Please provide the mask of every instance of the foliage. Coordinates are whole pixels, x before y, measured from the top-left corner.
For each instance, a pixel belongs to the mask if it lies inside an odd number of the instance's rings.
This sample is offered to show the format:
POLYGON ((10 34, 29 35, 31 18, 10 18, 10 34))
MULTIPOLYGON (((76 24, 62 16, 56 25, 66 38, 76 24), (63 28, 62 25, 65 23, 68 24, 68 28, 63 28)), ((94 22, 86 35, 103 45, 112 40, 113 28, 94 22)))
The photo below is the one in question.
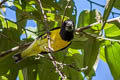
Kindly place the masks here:
MULTIPOLYGON (((62 51, 57 52, 53 54, 57 61, 67 64, 70 64, 76 68, 74 68, 67 66, 63 66, 62 72, 67 76, 67 80, 84 80, 84 75, 91 80, 94 75, 95 77, 95 68, 96 64, 95 64, 99 57, 108 64, 112 74, 115 80, 119 80, 120 76, 119 72, 120 72, 119 66, 120 58, 119 51, 120 53, 120 29, 119 22, 117 20, 107 23, 107 20, 112 8, 114 7, 120 10, 120 6, 118 5, 120 2, 119 0, 107 0, 107 2, 103 17, 101 14, 98 10, 85 10, 81 12, 78 19, 78 23, 76 28, 82 28, 91 24, 99 21, 100 19, 104 23, 100 23, 92 26, 88 29, 85 30, 81 32, 76 33, 71 45, 66 49, 62 51), (84 71, 79 71, 75 69, 79 68, 86 68, 84 67, 89 67, 84 71), (101 35, 100 36, 101 31, 105 32, 101 35), (102 28, 103 26, 103 30, 101 30, 102 28)), ((18 45, 20 45, 33 41, 35 37, 45 32, 45 29, 41 10, 37 1, 38 0, 11 0, 13 1, 8 0, 7 2, 7 6, 3 4, 1 5, 0 6, 1 9, 0 14, 0 50, 1 54, 2 52, 10 49, 18 45), (16 22, 13 21, 4 17, 4 14, 8 13, 4 10, 8 8, 12 10, 16 13, 16 22), (27 22, 27 21, 32 20, 36 23, 37 27, 35 28, 26 26, 27 22), (21 35, 25 35, 27 37, 23 39, 20 39, 21 35)), ((0 57, 0 80, 14 80, 19 77, 19 80, 60 80, 61 78, 59 74, 56 71, 51 61, 45 58, 41 58, 38 60, 35 59, 35 56, 30 57, 24 60, 17 64, 16 64, 12 58, 13 54, 15 54, 21 51, 25 49, 23 49, 11 53, 4 57, 0 57)), ((67 2, 67 0, 41 0, 45 13, 47 16, 48 22, 50 29, 54 28, 61 25, 62 17, 63 19, 64 12, 67 2)), ((65 19, 70 19, 74 21, 75 24, 76 22, 77 10, 74 1, 71 1, 69 7, 71 8, 66 9, 66 12, 65 19)), ((44 56, 48 57, 48 54, 44 56)))

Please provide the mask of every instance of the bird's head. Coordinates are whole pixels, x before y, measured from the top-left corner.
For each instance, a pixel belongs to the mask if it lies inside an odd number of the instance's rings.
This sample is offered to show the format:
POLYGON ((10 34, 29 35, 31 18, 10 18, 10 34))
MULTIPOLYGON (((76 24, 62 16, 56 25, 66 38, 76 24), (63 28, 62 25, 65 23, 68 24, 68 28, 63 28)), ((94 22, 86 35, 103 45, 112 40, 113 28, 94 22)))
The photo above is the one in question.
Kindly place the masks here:
POLYGON ((63 22, 62 27, 63 27, 65 31, 70 32, 74 32, 75 28, 74 26, 74 22, 71 20, 67 20, 63 22))
POLYGON ((70 41, 73 39, 74 35, 75 28, 74 23, 72 20, 67 20, 63 22, 61 29, 60 34, 63 40, 70 41))

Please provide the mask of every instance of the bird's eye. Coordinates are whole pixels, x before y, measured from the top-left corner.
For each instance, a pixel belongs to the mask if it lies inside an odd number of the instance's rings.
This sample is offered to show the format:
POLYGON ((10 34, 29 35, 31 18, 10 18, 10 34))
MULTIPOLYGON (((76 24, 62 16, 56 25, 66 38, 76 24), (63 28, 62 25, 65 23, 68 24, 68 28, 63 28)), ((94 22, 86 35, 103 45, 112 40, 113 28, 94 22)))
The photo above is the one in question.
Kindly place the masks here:
POLYGON ((74 22, 70 20, 65 20, 67 21, 64 21, 63 25, 66 31, 73 31, 74 29, 74 22))
POLYGON ((71 26, 66 26, 65 29, 67 31, 73 31, 73 27, 71 26))

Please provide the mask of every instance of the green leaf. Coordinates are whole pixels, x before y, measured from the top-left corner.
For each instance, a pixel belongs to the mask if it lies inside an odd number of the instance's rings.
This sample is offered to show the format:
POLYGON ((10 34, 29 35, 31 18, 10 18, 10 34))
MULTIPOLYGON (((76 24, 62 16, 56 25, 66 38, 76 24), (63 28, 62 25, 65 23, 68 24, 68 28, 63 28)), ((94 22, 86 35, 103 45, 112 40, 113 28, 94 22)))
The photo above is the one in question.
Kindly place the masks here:
MULTIPOLYGON (((6 27, 7 26, 2 26, 4 27, 0 33, 1 34, 5 35, 6 36, 1 36, 0 39, 0 45, 1 43, 0 49, 0 53, 3 51, 9 50, 10 49, 15 46, 16 46, 16 43, 20 41, 20 37, 18 29, 16 29, 16 25, 15 24, 8 21, 7 24, 8 22, 8 26, 6 27)), ((12 64, 13 61, 10 59, 12 59, 11 55, 16 53, 11 53, 9 54, 5 55, 7 56, 0 57, 0 75, 4 75, 9 77, 9 79, 14 80, 16 77, 15 73, 16 75, 16 73, 17 72, 13 71, 13 67, 10 66, 14 66, 12 64), (11 71, 10 74, 6 74, 10 71, 11 71), (11 73, 14 72, 15 74, 11 73), (12 77, 10 76, 13 75, 12 77)))
POLYGON ((105 25, 111 11, 116 0, 107 0, 104 12, 103 17, 103 27, 105 25))
POLYGON ((10 68, 14 67, 13 66, 12 63, 11 56, 8 57, 4 59, 5 60, 0 61, 0 76, 3 75, 7 77, 8 76, 10 72, 10 68), (9 65, 9 66, 8 67, 8 65, 9 65))
POLYGON ((120 23, 117 19, 117 21, 113 21, 109 23, 114 24, 119 28, 120 28, 120 23))
POLYGON ((100 42, 94 38, 93 37, 89 37, 86 43, 84 51, 84 67, 88 66, 88 68, 85 72, 85 75, 88 75, 91 70, 92 70, 93 66, 95 63, 96 59, 98 55, 100 42))
POLYGON ((57 10, 62 10, 62 8, 57 4, 59 3, 54 2, 56 1, 50 0, 48 0, 44 1, 46 0, 41 0, 41 1, 43 5, 43 7, 48 8, 53 7, 57 10), (47 2, 47 3, 46 4, 46 2, 47 2))
POLYGON ((58 80, 59 76, 59 74, 55 72, 55 68, 52 63, 52 62, 45 59, 41 59, 40 64, 38 66, 39 79, 42 80, 58 80), (47 77, 46 75, 47 73, 47 77))
POLYGON ((2 27, 2 22, 0 18, 0 30, 2 27))
POLYGON ((33 1, 21 0, 22 4, 21 2, 22 6, 21 4, 22 7, 22 10, 28 12, 36 11, 37 9, 31 4, 35 4, 35 2, 33 1))
MULTIPOLYGON (((73 66, 77 69, 78 68, 83 68, 83 53, 82 55, 79 49, 75 49, 69 48, 68 51, 68 53, 65 53, 65 51, 60 51, 54 54, 56 60, 63 63, 67 64, 71 64, 73 66)), ((69 67, 70 66, 64 66, 62 70, 65 75, 67 76, 67 80, 77 80, 75 79, 79 80, 83 80, 83 76, 82 76, 81 72, 78 71, 74 69, 69 67)))
POLYGON ((120 67, 119 61, 120 63, 120 53, 119 55, 120 49, 120 44, 116 42, 111 42, 107 41, 106 43, 105 50, 105 54, 106 60, 110 68, 112 74, 114 78, 114 80, 119 80, 120 78, 120 73, 119 75, 120 70, 119 66, 120 67))
MULTIPOLYGON (((71 0, 70 4, 68 5, 72 7, 66 9, 66 15, 65 16, 69 17, 70 19, 74 21, 75 24, 76 22, 77 10, 75 4, 73 0, 71 0)), ((66 8, 67 1, 63 0, 59 0, 58 3, 58 4, 62 9, 59 13, 60 15, 64 15, 64 12, 65 6, 66 8)))
POLYGON ((106 35, 107 36, 113 37, 118 36, 120 36, 120 30, 116 31, 115 31, 106 35))
POLYGON ((18 29, 20 34, 22 33, 22 29, 24 29, 26 25, 28 16, 29 15, 25 14, 26 13, 22 11, 17 9, 16 12, 17 24, 18 29))
POLYGON ((119 27, 114 24, 106 24, 104 28, 105 32, 105 36, 109 38, 118 39, 120 39, 120 31, 119 27))
POLYGON ((107 24, 104 29, 105 29, 105 33, 106 37, 110 37, 119 36, 120 35, 119 32, 120 29, 115 25, 113 24, 107 24))
POLYGON ((16 23, 15 23, 8 21, 6 22, 9 24, 6 24, 5 28, 8 28, 6 27, 10 28, 11 27, 17 30, 18 29, 16 23), (7 27, 7 25, 8 25, 8 26, 7 27))
POLYGON ((37 10, 35 9, 37 8, 34 8, 32 4, 35 4, 35 1, 31 1, 23 0, 14 0, 14 5, 20 10, 21 10, 29 12, 37 10))
POLYGON ((37 64, 29 66, 27 68, 27 79, 30 80, 36 80, 37 76, 37 64))
POLYGON ((66 71, 67 76, 67 80, 84 80, 84 79, 81 72, 77 72, 77 71, 71 68, 66 67, 68 68, 65 67, 64 71, 66 71))
POLYGON ((37 28, 36 27, 32 27, 30 26, 25 28, 28 30, 26 32, 29 39, 30 37, 34 39, 36 39, 38 37, 37 34, 34 33, 37 32, 37 28))
POLYGON ((19 80, 24 80, 23 73, 22 75, 22 70, 19 70, 18 76, 19 80))
POLYGON ((8 79, 11 80, 16 80, 18 72, 18 70, 13 66, 10 70, 10 72, 8 76, 8 79))
POLYGON ((18 9, 22 10, 22 8, 21 4, 19 0, 14 0, 14 4, 18 9))
POLYGON ((72 44, 68 47, 75 49, 84 49, 85 45, 86 42, 88 38, 82 34, 81 35, 79 34, 77 35, 75 35, 73 41, 72 39, 72 44))
POLYGON ((8 78, 4 76, 0 76, 0 80, 8 80, 8 78))
MULTIPOLYGON (((70 64, 76 68, 76 69, 79 68, 79 69, 83 68, 83 54, 81 54, 80 50, 76 49, 69 48, 68 51, 68 52, 65 58, 64 59, 64 63, 69 64, 70 64)), ((66 67, 65 65, 63 70, 66 75, 67 75, 67 79, 70 80, 83 80, 83 78, 82 73, 74 69, 67 66, 66 67)))
POLYGON ((0 42, 1 46, 0 47, 0 51, 8 50, 9 49, 15 46, 16 44, 15 43, 20 41, 20 37, 18 36, 20 36, 18 32, 19 31, 15 29, 11 27, 7 29, 6 28, 2 29, 1 35, 2 34, 8 37, 10 39, 8 39, 3 36, 0 37, 0 42), (12 42, 12 40, 13 40, 13 41, 12 42))
POLYGON ((116 0, 115 5, 114 3, 114 7, 120 10, 120 6, 119 3, 120 5, 120 0, 116 0))
POLYGON ((103 45, 101 48, 100 46, 100 59, 101 59, 105 62, 106 62, 105 53, 105 49, 103 45))
POLYGON ((91 29, 95 30, 96 31, 100 31, 101 29, 102 24, 98 23, 100 24, 97 24, 91 27, 91 29))
POLYGON ((101 16, 100 12, 98 10, 88 11, 90 10, 85 10, 80 13, 78 22, 77 26, 79 27, 88 26, 88 25, 98 21, 100 20, 101 16))

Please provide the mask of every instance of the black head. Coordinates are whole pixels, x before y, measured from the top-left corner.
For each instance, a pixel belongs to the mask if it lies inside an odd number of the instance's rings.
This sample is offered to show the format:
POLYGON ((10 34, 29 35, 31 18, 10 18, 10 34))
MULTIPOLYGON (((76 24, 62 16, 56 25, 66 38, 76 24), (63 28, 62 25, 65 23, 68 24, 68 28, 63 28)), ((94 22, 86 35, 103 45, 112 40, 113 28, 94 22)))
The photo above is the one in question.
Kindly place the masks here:
POLYGON ((67 20, 63 22, 61 29, 60 34, 63 40, 70 41, 73 39, 74 35, 74 29, 75 31, 74 22, 71 20, 67 20))
POLYGON ((65 28, 63 29, 69 32, 73 31, 72 32, 75 30, 74 23, 72 20, 67 20, 63 22, 62 27, 63 28, 65 28))

